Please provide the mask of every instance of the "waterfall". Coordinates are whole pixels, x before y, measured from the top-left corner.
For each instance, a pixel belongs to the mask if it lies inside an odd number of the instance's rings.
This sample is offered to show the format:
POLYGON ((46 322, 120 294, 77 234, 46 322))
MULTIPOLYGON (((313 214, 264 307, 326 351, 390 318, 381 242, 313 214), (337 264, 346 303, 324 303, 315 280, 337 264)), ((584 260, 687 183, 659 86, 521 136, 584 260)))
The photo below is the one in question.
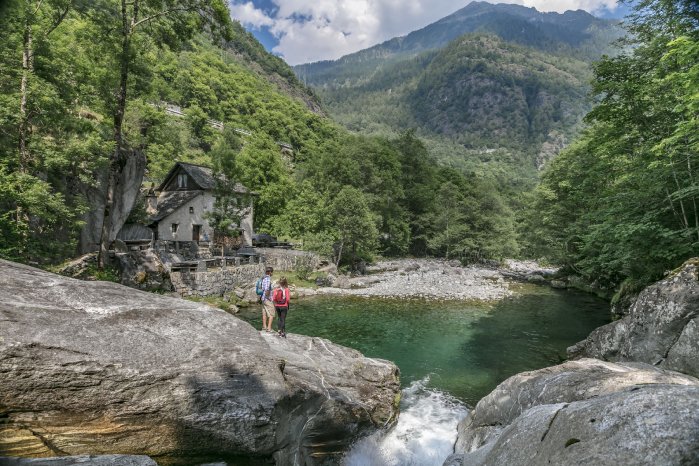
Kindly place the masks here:
POLYGON ((452 453, 457 433, 456 428, 459 421, 464 418, 468 411, 465 405, 453 397, 443 392, 427 387, 429 381, 428 377, 413 383, 402 391, 401 412, 397 424, 388 431, 380 431, 357 442, 346 455, 343 462, 343 466, 441 466, 446 458, 452 453))

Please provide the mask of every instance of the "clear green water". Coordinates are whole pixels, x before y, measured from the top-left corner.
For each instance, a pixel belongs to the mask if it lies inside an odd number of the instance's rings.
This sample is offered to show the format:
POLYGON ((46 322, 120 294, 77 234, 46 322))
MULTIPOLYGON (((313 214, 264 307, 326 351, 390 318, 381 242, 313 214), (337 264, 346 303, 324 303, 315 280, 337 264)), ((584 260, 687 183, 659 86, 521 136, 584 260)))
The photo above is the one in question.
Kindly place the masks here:
MULTIPOLYGON (((389 300, 343 297, 316 297, 293 302, 287 320, 287 332, 326 338, 336 343, 357 349, 367 356, 391 360, 400 367, 403 387, 429 376, 429 386, 448 393, 471 406, 508 377, 519 372, 536 369, 562 362, 567 347, 583 339, 594 329, 609 322, 609 308, 607 303, 591 295, 570 291, 560 291, 540 286, 522 285, 517 296, 493 304, 454 302, 429 302, 417 300, 389 300)), ((242 312, 240 316, 261 329, 261 315, 255 306, 242 312)))

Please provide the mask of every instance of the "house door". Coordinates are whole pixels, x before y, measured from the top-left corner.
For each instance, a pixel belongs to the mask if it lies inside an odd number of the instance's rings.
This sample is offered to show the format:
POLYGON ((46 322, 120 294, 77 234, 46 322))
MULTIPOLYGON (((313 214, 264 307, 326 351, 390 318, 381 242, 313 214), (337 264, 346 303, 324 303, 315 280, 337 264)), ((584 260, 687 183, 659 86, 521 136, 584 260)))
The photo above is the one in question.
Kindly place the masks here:
POLYGON ((200 241, 200 239, 201 225, 193 225, 192 236, 192 241, 200 241))

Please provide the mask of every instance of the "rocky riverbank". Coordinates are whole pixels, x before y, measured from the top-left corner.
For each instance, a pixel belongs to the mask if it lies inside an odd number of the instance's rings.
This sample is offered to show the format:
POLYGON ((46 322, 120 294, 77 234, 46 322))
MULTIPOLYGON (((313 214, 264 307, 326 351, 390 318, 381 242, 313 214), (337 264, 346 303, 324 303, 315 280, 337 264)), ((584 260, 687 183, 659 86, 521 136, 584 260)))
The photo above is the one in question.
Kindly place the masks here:
POLYGON ((668 277, 649 287, 640 294, 626 317, 596 330, 585 340, 569 349, 569 355, 580 359, 540 370, 518 374, 506 380, 480 402, 459 425, 455 453, 445 461, 444 466, 505 464, 522 465, 548 464, 553 465, 594 464, 599 466, 699 464, 699 370, 699 350, 697 332, 699 321, 699 260, 694 258, 668 277))
POLYGON ((149 455, 157 459, 225 455, 246 455, 273 459, 277 465, 308 464, 334 464, 354 438, 391 424, 396 419, 399 390, 398 367, 387 361, 362 357, 360 353, 319 338, 291 335, 286 340, 260 333, 250 325, 221 310, 188 301, 139 291, 112 283, 78 281, 0 259, 0 454, 24 457, 109 454, 149 455))
POLYGON ((544 284, 556 270, 542 267, 531 261, 526 262, 510 260, 503 265, 483 266, 475 265, 463 267, 458 261, 449 261, 433 259, 403 259, 381 262, 367 268, 367 275, 352 278, 340 276, 332 278, 333 287, 320 287, 316 290, 302 289, 296 290, 299 297, 327 294, 334 294, 365 297, 424 299, 439 300, 497 301, 513 294, 512 285, 513 281, 521 281, 544 284))

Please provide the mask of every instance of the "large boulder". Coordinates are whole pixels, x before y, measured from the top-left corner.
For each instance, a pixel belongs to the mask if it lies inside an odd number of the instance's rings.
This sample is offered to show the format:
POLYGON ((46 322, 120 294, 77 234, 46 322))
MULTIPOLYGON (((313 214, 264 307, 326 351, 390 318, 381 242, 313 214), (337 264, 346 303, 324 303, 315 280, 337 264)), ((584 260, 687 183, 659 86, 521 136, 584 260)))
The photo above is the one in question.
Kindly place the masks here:
POLYGON ((640 361, 692 375, 699 376, 699 258, 687 262, 673 274, 642 291, 624 318, 597 329, 590 334, 587 339, 568 349, 570 357, 592 357, 610 361, 640 361))
POLYGON ((68 456, 44 458, 36 458, 32 459, 11 457, 0 457, 0 465, 5 466, 157 466, 156 462, 147 456, 111 455, 102 455, 98 456, 84 455, 79 456, 68 456))
POLYGON ((224 455, 247 455, 273 457, 278 465, 333 464, 350 441, 376 428, 391 424, 396 417, 399 386, 397 367, 387 361, 365 358, 358 352, 318 338, 291 335, 286 339, 257 332, 252 326, 218 309, 180 299, 142 292, 113 283, 80 281, 0 260, 0 448, 1 453, 12 457, 100 454, 130 454, 169 457, 224 455))
POLYGON ((121 253, 116 253, 114 262, 120 273, 122 284, 134 288, 151 291, 172 291, 172 285, 169 278, 169 273, 157 254, 151 249, 146 250, 132 251, 121 253))
POLYGON ((618 364, 591 359, 583 359, 531 372, 521 373, 506 380, 480 402, 459 425, 455 452, 444 465, 555 465, 594 464, 598 466, 699 464, 699 380, 693 377, 639 363, 618 364))

